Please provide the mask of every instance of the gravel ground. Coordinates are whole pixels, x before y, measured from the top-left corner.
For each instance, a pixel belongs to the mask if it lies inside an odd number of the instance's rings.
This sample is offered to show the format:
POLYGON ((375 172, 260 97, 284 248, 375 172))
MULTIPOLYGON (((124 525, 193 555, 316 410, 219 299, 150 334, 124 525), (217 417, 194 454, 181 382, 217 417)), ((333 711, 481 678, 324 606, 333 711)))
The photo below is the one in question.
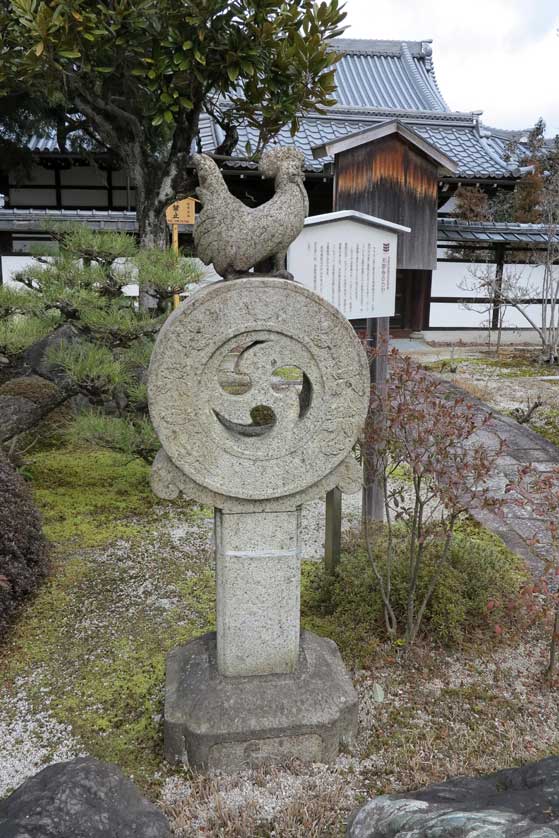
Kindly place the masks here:
POLYGON ((508 412, 516 408, 525 409, 536 400, 541 400, 544 408, 559 409, 559 374, 556 380, 542 380, 546 373, 545 366, 540 373, 536 367, 533 377, 525 374, 515 375, 515 370, 505 366, 501 368, 465 360, 457 362, 457 372, 453 374, 443 369, 442 375, 450 381, 468 390, 500 412, 508 412))
POLYGON ((30 685, 30 679, 17 679, 13 693, 0 697, 0 799, 29 777, 45 766, 55 762, 64 761, 83 755, 79 745, 73 738, 70 728, 59 724, 52 716, 48 709, 53 696, 45 695, 44 708, 39 712, 35 712, 27 697, 27 689, 30 685))
MULTIPOLYGON (((418 647, 412 660, 406 662, 397 646, 379 646, 373 671, 351 673, 360 697, 360 730, 353 750, 339 756, 334 766, 296 764, 248 771, 232 776, 187 774, 159 763, 156 772, 162 782, 157 801, 170 818, 177 838, 206 835, 218 838, 280 838, 327 838, 340 834, 350 811, 368 796, 413 788, 457 774, 487 772, 556 752, 559 747, 559 722, 556 693, 541 682, 546 645, 542 627, 537 625, 513 645, 499 640, 484 650, 462 650, 451 654, 426 645, 418 647)), ((202 569, 211 565, 212 520, 200 509, 186 519, 162 507, 144 540, 135 543, 121 542, 86 554, 98 569, 98 582, 67 615, 69 636, 77 638, 93 651, 92 666, 108 652, 108 639, 122 636, 138 619, 148 619, 159 628, 174 619, 178 593, 175 578, 166 576, 167 565, 175 563, 186 580, 195 584, 202 569), (112 579, 112 589, 103 586, 112 579)), ((0 797, 46 765, 78 755, 85 750, 77 735, 54 718, 52 710, 70 682, 43 689, 43 672, 38 668, 18 678, 10 688, 0 683, 0 797)), ((304 511, 304 557, 320 557, 324 538, 324 503, 316 501, 304 511)), ((344 498, 344 530, 359 523, 360 494, 344 498)), ((181 616, 186 621, 204 626, 197 610, 181 616)))
POLYGON ((188 778, 170 777, 163 787, 160 803, 171 819, 178 838, 193 838, 198 835, 261 837, 263 821, 269 825, 265 835, 297 838, 339 835, 348 814, 366 798, 377 794, 402 792, 459 774, 484 773, 538 758, 542 754, 556 753, 559 742, 559 725, 555 693, 542 686, 540 675, 544 645, 534 634, 516 647, 498 647, 484 656, 464 653, 451 655, 427 648, 419 649, 414 663, 406 663, 387 648, 379 650, 376 672, 354 672, 354 681, 360 695, 360 727, 357 741, 351 752, 340 755, 334 765, 298 765, 246 771, 232 777, 216 773, 188 778))

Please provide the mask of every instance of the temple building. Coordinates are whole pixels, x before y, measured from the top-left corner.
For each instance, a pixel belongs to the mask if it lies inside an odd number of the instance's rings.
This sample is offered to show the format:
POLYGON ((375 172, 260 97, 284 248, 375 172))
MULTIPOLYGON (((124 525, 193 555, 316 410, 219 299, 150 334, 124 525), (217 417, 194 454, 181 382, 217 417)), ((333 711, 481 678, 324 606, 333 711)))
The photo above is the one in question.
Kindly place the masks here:
MULTIPOLYGON (((509 134, 483 126, 480 112, 457 112, 450 110, 438 86, 433 63, 431 42, 337 39, 334 46, 343 54, 336 68, 337 104, 324 115, 314 114, 303 116, 295 139, 285 127, 275 141, 281 144, 295 143, 305 154, 306 183, 312 215, 333 210, 335 190, 334 159, 329 150, 346 137, 375 137, 393 168, 396 146, 385 149, 387 131, 397 137, 398 154, 406 144, 436 163, 433 185, 434 195, 433 235, 439 246, 434 264, 422 267, 423 277, 398 275, 397 311, 391 327, 404 333, 442 327, 480 327, 479 317, 467 317, 458 302, 464 294, 456 280, 456 270, 449 272, 446 266, 454 263, 453 248, 460 254, 465 240, 483 244, 485 252, 495 246, 495 264, 508 249, 520 248, 519 241, 526 233, 516 225, 503 225, 484 234, 480 224, 470 231, 467 224, 449 218, 457 185, 478 185, 489 194, 513 187, 522 173, 519 161, 506 154, 509 134)), ((107 153, 92 154, 94 161, 59 148, 56 137, 33 137, 28 141, 35 162, 29 175, 19 181, 12 172, 0 170, 0 193, 4 195, 4 206, 0 211, 0 279, 8 277, 33 242, 45 238, 42 227, 45 217, 80 221, 96 228, 135 231, 134 187, 107 153)), ((223 170, 233 193, 250 205, 256 205, 270 197, 272 185, 261 178, 254 163, 240 156, 224 161, 223 170)), ((205 114, 200 123, 201 149, 211 153, 222 141, 221 129, 205 114)), ((248 143, 255 147, 257 138, 253 129, 239 125, 239 156, 248 143)), ((425 219, 405 220, 419 234, 424 232, 425 219)), ((191 230, 182 229, 182 240, 187 244, 191 230)))

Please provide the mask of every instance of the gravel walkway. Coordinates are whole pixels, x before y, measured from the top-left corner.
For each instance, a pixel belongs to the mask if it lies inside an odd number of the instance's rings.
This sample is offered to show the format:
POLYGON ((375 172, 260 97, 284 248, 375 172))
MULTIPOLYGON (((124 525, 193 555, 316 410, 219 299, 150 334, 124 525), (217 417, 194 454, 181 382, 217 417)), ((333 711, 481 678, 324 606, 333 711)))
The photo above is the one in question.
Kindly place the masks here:
POLYGON ((504 440, 506 447, 504 452, 497 460, 495 473, 490 486, 493 495, 504 502, 502 518, 490 512, 472 510, 472 515, 482 524, 501 538, 510 549, 526 560, 536 573, 541 572, 541 562, 533 547, 528 542, 534 535, 545 543, 546 539, 545 523, 538 519, 530 516, 529 512, 508 501, 504 490, 507 484, 516 477, 519 467, 526 464, 535 464, 538 470, 543 472, 551 470, 559 466, 559 448, 526 426, 507 416, 495 412, 489 405, 442 378, 451 394, 465 395, 480 416, 492 415, 488 424, 471 439, 476 442, 481 442, 490 450, 494 450, 499 444, 498 440, 504 440))

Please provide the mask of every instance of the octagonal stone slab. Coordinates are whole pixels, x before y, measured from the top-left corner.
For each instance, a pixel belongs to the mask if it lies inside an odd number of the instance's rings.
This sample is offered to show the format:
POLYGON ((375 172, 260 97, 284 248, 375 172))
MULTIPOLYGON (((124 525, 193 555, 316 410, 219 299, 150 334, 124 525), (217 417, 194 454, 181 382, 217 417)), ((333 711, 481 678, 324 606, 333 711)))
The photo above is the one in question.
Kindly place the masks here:
POLYGON ((225 677, 217 670, 215 633, 207 634, 173 650, 167 660, 165 707, 165 754, 167 759, 201 769, 218 769, 231 772, 264 763, 281 762, 295 758, 307 761, 328 763, 335 760, 341 744, 350 745, 357 730, 358 699, 335 642, 304 631, 301 636, 299 662, 295 673, 244 677, 225 677))

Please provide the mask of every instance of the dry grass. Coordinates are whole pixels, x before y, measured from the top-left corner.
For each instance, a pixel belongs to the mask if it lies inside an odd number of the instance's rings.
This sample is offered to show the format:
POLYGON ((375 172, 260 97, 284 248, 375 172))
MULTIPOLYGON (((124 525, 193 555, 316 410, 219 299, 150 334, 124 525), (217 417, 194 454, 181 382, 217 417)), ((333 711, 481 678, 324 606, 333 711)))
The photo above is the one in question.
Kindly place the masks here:
POLYGON ((557 368, 539 365, 534 362, 534 353, 501 354, 499 358, 464 359, 457 363, 457 371, 454 375, 446 369, 439 370, 435 364, 430 366, 439 372, 444 378, 485 402, 495 410, 515 417, 518 413, 523 414, 532 405, 538 401, 541 405, 541 409, 535 412, 527 426, 556 444, 559 444, 559 388, 555 380, 540 380, 543 375, 559 375, 557 368))
POLYGON ((219 838, 267 838, 274 835, 283 838, 328 838, 343 834, 343 826, 353 803, 353 796, 340 777, 334 777, 331 783, 324 785, 322 776, 313 777, 308 775, 309 768, 297 763, 280 767, 273 767, 244 772, 241 776, 197 775, 178 787, 183 798, 164 804, 164 810, 171 820, 174 834, 179 838, 193 838, 199 834, 219 838))
POLYGON ((487 401, 491 391, 488 381, 483 382, 478 380, 475 381, 465 376, 457 375, 451 378, 452 383, 464 390, 468 392, 473 396, 483 401, 487 401))
POLYGON ((161 804, 171 820, 177 838, 193 838, 200 835, 230 838, 330 838, 343 836, 349 813, 369 796, 411 790, 458 775, 477 775, 539 759, 559 750, 559 717, 557 713, 557 691, 546 687, 541 676, 545 662, 546 640, 543 626, 536 625, 515 642, 495 640, 495 646, 450 652, 426 644, 419 647, 411 660, 406 661, 397 646, 379 647, 371 671, 354 673, 354 681, 360 697, 360 730, 353 751, 340 756, 334 766, 293 764, 242 772, 237 775, 200 775, 167 782, 161 804), (375 702, 374 683, 382 685, 385 697, 381 703, 375 702))

